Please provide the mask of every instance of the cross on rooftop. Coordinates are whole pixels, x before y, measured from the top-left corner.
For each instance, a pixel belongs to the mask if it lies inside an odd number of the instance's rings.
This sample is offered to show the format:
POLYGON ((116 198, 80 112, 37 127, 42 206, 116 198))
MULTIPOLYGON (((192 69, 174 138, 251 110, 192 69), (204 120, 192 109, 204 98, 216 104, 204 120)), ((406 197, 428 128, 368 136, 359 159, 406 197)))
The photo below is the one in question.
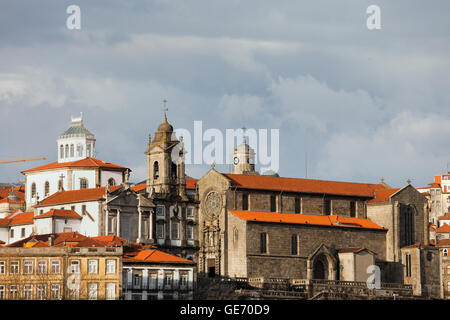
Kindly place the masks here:
POLYGON ((241 128, 243 132, 242 136, 242 140, 244 144, 246 143, 245 134, 245 132, 247 128, 244 126, 241 128))

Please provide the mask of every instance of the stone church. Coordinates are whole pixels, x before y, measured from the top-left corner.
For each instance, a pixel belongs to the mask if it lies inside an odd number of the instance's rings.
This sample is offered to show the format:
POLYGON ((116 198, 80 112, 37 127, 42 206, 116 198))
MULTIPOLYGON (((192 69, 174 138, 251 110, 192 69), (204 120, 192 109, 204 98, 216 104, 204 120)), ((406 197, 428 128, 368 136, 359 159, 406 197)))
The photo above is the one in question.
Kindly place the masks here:
MULTIPOLYGON (((371 184, 280 177, 276 175, 260 175, 255 170, 252 149, 245 142, 235 150, 234 173, 220 173, 213 167, 196 183, 199 201, 199 236, 200 247, 198 263, 199 271, 205 274, 249 278, 253 277, 358 281, 367 281, 367 266, 374 265, 380 266, 382 282, 404 283, 405 263, 402 259, 402 248, 416 244, 429 245, 427 199, 410 184, 400 189, 393 189, 383 182, 371 184)), ((439 286, 439 279, 430 279, 434 291, 439 286)), ((414 275, 420 280, 421 267, 420 263, 414 275)))

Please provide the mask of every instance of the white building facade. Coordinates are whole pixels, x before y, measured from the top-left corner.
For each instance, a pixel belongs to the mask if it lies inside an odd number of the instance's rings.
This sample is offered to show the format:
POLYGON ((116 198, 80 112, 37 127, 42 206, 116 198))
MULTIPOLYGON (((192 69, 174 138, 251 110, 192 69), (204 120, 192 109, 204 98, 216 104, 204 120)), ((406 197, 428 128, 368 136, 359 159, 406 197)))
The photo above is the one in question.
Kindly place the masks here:
POLYGON ((126 175, 129 175, 130 169, 94 158, 95 152, 95 137, 89 130, 84 127, 82 117, 72 119, 70 127, 61 134, 57 140, 58 146, 58 161, 21 172, 25 175, 25 201, 27 205, 27 210, 31 210, 31 207, 54 193, 64 190, 77 190, 111 185, 117 185, 123 183, 126 175))

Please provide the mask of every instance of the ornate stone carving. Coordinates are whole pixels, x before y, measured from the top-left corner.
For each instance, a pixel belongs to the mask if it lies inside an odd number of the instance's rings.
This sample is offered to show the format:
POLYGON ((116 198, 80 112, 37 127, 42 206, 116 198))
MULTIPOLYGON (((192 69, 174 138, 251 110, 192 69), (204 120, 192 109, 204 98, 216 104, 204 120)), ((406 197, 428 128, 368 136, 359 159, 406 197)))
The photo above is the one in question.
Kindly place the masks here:
POLYGON ((216 219, 220 214, 222 207, 222 201, 221 197, 217 192, 213 191, 210 191, 206 196, 203 203, 203 210, 205 214, 206 219, 210 221, 216 219))

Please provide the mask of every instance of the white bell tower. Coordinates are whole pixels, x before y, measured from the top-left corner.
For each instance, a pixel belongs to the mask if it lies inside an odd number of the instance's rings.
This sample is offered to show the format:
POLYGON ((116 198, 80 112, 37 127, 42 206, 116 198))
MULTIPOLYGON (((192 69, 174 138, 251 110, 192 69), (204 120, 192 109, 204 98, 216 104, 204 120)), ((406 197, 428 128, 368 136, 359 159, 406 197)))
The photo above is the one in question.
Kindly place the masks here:
POLYGON ((61 134, 57 140, 58 148, 58 163, 70 162, 80 160, 85 158, 94 157, 95 153, 95 136, 87 129, 83 126, 82 112, 79 117, 71 117, 71 122, 70 127, 61 134))
POLYGON ((253 149, 247 144, 245 137, 243 137, 243 141, 241 145, 240 145, 234 150, 233 163, 233 174, 258 174, 255 170, 255 153, 253 149))

